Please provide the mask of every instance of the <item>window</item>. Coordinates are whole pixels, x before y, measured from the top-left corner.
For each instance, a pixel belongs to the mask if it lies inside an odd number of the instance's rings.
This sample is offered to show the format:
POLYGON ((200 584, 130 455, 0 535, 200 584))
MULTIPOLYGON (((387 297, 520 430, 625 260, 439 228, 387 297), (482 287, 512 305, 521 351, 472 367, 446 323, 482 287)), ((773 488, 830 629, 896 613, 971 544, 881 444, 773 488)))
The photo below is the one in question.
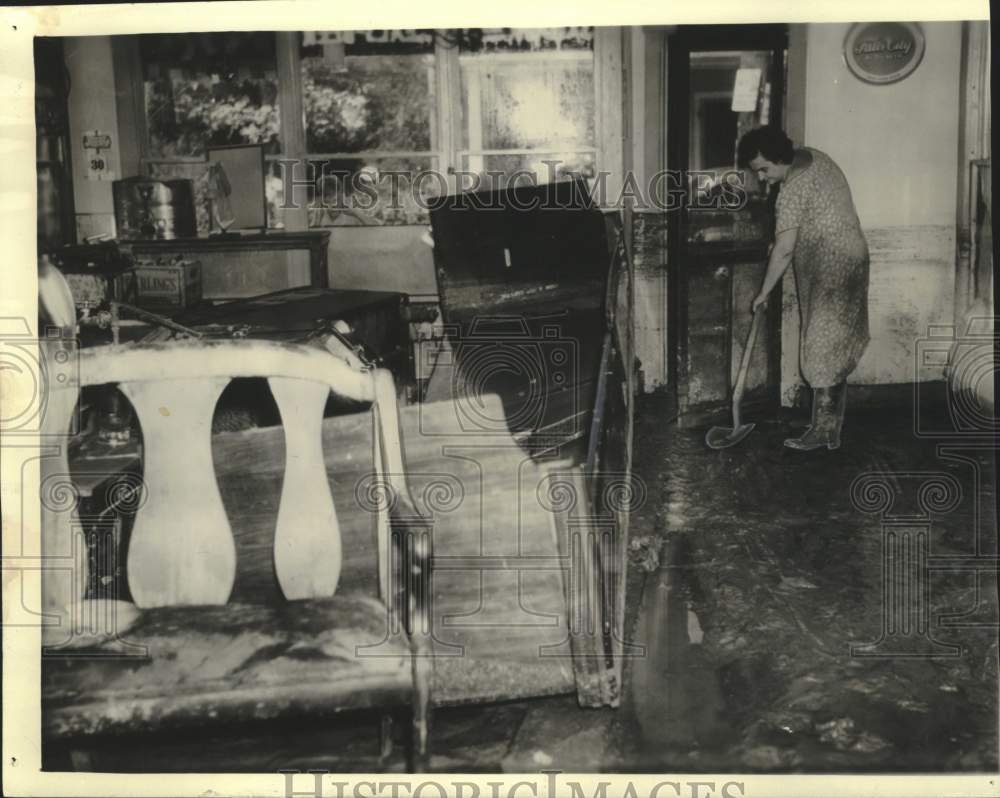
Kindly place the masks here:
POLYGON ((205 181, 205 147, 224 144, 263 144, 267 163, 268 226, 284 227, 282 161, 302 163, 294 178, 307 181, 296 201, 307 203, 307 226, 427 224, 428 212, 422 198, 478 184, 489 187, 499 176, 547 181, 575 174, 594 175, 600 161, 595 93, 595 34, 592 28, 490 29, 274 33, 227 33, 138 36, 134 52, 145 130, 138 143, 142 171, 151 176, 195 180, 199 233, 210 231, 205 181))
POLYGON ((279 92, 274 35, 270 33, 234 33, 162 34, 140 36, 138 46, 141 57, 142 93, 146 135, 143 148, 145 170, 148 176, 165 179, 186 178, 194 181, 197 224, 200 233, 208 233, 210 228, 205 153, 206 147, 234 144, 263 144, 267 154, 280 152, 280 123, 279 92))
POLYGON ((476 37, 463 37, 459 44, 462 95, 461 112, 461 168, 487 178, 500 171, 507 176, 519 175, 542 182, 576 173, 593 177, 596 152, 593 35, 589 29, 545 29, 515 30, 493 29, 478 31, 476 37))
POLYGON ((146 35, 141 37, 143 89, 148 138, 148 153, 151 158, 168 159, 203 156, 206 146, 263 143, 271 153, 279 150, 278 83, 273 35, 266 33, 211 33, 186 35, 146 35))
POLYGON ((435 38, 433 32, 369 32, 303 33, 300 56, 306 151, 313 183, 309 203, 309 226, 393 224, 423 223, 427 216, 414 196, 411 176, 438 168, 435 38))

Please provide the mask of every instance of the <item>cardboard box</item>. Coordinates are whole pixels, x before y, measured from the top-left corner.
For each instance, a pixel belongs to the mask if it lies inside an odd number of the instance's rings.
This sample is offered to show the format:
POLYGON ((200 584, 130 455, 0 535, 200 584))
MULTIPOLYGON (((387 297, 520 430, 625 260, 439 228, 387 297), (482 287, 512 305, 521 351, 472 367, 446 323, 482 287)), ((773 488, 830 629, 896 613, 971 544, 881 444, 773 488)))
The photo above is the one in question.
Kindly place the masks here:
POLYGON ((148 262, 141 262, 134 268, 136 304, 140 307, 154 311, 175 311, 187 308, 201 301, 202 295, 202 275, 200 261, 180 260, 165 264, 148 262))

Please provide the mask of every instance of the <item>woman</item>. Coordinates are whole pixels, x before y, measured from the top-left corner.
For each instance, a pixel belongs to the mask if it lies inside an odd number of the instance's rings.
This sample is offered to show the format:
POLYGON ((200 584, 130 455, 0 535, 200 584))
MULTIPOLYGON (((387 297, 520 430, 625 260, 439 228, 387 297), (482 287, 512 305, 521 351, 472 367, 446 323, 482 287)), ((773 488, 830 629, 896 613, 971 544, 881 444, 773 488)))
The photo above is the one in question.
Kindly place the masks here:
POLYGON ((748 132, 738 143, 738 158, 741 166, 748 166, 770 185, 781 184, 775 210, 775 240, 762 286, 752 305, 754 312, 764 303, 791 263, 794 267, 801 323, 800 364, 802 375, 813 390, 812 423, 801 437, 785 440, 785 445, 796 450, 838 449, 846 400, 846 378, 855 368, 869 341, 868 306, 869 264, 868 249, 844 174, 828 155, 812 148, 794 149, 791 140, 778 127, 768 126, 748 132))

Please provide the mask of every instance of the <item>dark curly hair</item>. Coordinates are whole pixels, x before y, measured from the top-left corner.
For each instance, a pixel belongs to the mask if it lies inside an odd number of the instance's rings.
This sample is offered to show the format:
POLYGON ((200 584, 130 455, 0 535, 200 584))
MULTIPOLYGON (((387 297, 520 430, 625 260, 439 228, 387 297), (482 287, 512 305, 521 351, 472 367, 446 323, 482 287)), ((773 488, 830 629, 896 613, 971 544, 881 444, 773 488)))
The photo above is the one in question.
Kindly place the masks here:
POLYGON ((792 142, 782 129, 776 126, 768 125, 749 131, 739 140, 737 153, 739 166, 744 168, 749 166, 749 162, 759 155, 769 161, 779 164, 792 164, 794 150, 792 142))

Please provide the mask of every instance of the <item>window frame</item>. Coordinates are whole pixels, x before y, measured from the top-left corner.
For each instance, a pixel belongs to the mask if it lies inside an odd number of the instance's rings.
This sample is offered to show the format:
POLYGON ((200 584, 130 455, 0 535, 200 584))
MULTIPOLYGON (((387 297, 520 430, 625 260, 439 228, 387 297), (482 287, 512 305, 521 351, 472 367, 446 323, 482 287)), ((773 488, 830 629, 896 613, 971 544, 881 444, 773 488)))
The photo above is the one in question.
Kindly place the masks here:
MULTIPOLYGON (((540 151, 536 148, 473 151, 462 146, 461 123, 462 97, 460 55, 457 47, 446 47, 435 41, 435 107, 431 115, 432 149, 428 151, 375 151, 360 153, 311 153, 307 152, 302 87, 301 62, 298 31, 275 31, 278 85, 280 153, 266 156, 268 163, 280 160, 293 160, 301 162, 369 157, 426 157, 432 161, 446 178, 449 192, 457 191, 457 172, 462 168, 463 158, 470 155, 513 154, 540 151)), ((614 192, 622 184, 624 156, 623 30, 617 27, 595 27, 593 53, 595 105, 595 141, 593 147, 574 147, 573 152, 593 152, 597 170, 608 173, 607 196, 612 200, 617 196, 614 192)), ((159 163, 200 163, 203 159, 189 157, 164 159, 150 155, 146 126, 144 92, 138 35, 112 36, 121 161, 124 176, 148 175, 149 165, 159 163)), ((286 208, 284 213, 285 231, 308 231, 308 209, 303 202, 298 208, 286 208)))

